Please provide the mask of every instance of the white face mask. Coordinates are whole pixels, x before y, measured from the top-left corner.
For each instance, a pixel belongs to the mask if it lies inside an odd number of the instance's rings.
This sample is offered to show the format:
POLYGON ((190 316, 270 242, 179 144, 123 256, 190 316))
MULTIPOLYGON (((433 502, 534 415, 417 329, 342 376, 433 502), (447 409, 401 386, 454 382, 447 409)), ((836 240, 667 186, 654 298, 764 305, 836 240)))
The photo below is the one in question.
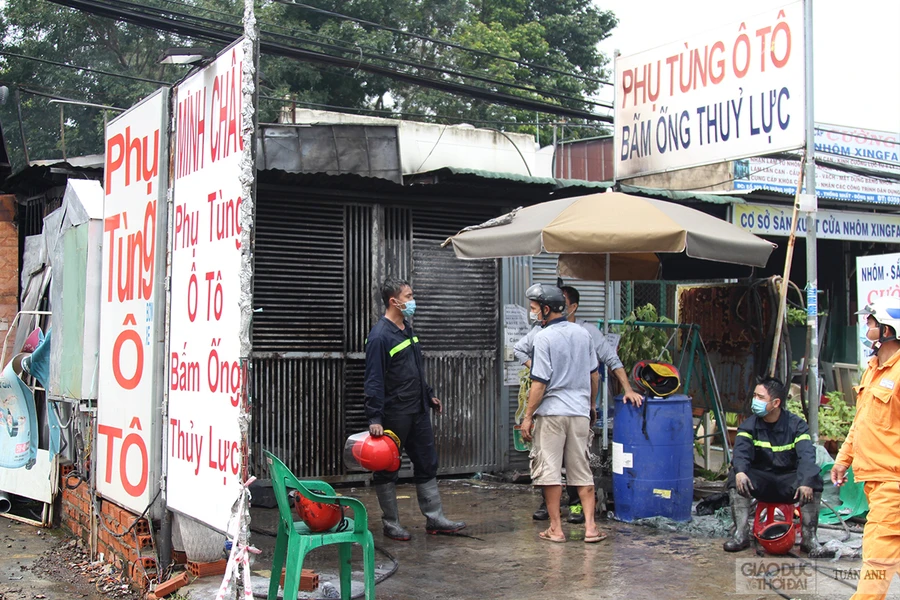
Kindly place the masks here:
POLYGON ((535 323, 541 320, 539 315, 538 314, 533 312, 529 312, 529 318, 530 322, 535 323))

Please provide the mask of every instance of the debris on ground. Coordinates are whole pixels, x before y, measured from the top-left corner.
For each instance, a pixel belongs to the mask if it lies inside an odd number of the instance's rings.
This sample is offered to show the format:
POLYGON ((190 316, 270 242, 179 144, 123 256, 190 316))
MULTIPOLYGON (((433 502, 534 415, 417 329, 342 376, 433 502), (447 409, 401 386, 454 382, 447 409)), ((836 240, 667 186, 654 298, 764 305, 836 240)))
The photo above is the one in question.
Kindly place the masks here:
POLYGON ((92 587, 106 598, 129 600, 137 600, 141 596, 129 585, 124 568, 107 562, 91 561, 87 549, 81 541, 76 539, 67 541, 54 547, 37 559, 34 565, 34 570, 36 574, 52 579, 65 581, 77 587, 92 587))
POLYGON ((652 517, 633 520, 631 524, 641 526, 650 527, 664 531, 685 533, 694 536, 712 538, 724 538, 729 536, 733 523, 729 505, 716 509, 712 515, 692 515, 691 521, 681 522, 664 517, 652 517))

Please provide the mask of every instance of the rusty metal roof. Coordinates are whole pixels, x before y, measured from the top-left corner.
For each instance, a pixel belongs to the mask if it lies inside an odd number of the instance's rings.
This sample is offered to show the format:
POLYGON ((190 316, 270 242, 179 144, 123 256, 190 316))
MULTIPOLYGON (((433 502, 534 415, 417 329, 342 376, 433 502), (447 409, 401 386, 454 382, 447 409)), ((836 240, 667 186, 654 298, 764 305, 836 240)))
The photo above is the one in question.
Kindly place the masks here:
POLYGON ((430 179, 434 181, 453 179, 467 179, 498 180, 536 186, 548 187, 552 189, 560 189, 582 188, 594 191, 602 191, 613 186, 613 182, 599 182, 583 180, 531 176, 505 172, 500 172, 454 167, 444 167, 431 171, 413 174, 405 176, 406 180, 414 182, 430 179))

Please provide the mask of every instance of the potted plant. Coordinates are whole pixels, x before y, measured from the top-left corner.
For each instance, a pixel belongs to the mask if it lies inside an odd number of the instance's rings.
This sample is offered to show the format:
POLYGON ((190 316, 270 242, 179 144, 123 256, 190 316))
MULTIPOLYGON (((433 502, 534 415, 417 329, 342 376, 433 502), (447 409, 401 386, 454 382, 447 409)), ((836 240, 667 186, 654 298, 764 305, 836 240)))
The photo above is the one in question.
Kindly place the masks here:
POLYGON ((643 306, 636 308, 623 320, 623 324, 616 327, 615 332, 621 335, 618 348, 618 355, 629 377, 635 364, 642 360, 659 360, 672 363, 672 357, 667 345, 673 330, 668 328, 664 328, 647 325, 635 325, 639 322, 660 323, 674 323, 671 319, 659 316, 656 308, 651 302, 643 306))
MULTIPOLYGON (((856 406, 848 405, 840 391, 830 391, 825 394, 826 402, 820 404, 818 416, 819 442, 832 456, 836 455, 848 433, 856 413, 856 406)), ((792 397, 787 401, 787 409, 804 418, 805 418, 799 399, 792 397)))
POLYGON ((735 444, 738 427, 743 420, 743 414, 731 412, 726 412, 725 415, 726 433, 729 443, 729 447, 733 448, 735 444))

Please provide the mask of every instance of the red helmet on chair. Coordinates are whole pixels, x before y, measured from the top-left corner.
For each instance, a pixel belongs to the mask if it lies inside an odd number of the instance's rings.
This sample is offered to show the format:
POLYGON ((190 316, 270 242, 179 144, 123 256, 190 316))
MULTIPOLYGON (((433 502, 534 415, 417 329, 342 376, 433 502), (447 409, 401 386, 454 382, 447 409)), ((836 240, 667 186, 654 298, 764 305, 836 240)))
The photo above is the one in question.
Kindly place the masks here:
POLYGON ((399 448, 399 440, 393 432, 386 430, 384 436, 374 437, 367 432, 360 432, 349 437, 345 445, 344 456, 346 466, 350 470, 386 471, 397 471, 401 464, 399 448))
POLYGON ((768 554, 777 555, 784 555, 791 551, 796 541, 796 527, 793 523, 781 522, 777 522, 769 525, 762 530, 757 537, 760 544, 768 554))
MULTIPOLYGON (((298 515, 309 528, 313 532, 323 532, 331 529, 340 522, 343 516, 343 509, 337 504, 316 502, 307 498, 298 492, 292 490, 291 494, 294 504, 294 508, 298 515)), ((324 495, 325 492, 317 490, 311 490, 318 494, 324 495)))

